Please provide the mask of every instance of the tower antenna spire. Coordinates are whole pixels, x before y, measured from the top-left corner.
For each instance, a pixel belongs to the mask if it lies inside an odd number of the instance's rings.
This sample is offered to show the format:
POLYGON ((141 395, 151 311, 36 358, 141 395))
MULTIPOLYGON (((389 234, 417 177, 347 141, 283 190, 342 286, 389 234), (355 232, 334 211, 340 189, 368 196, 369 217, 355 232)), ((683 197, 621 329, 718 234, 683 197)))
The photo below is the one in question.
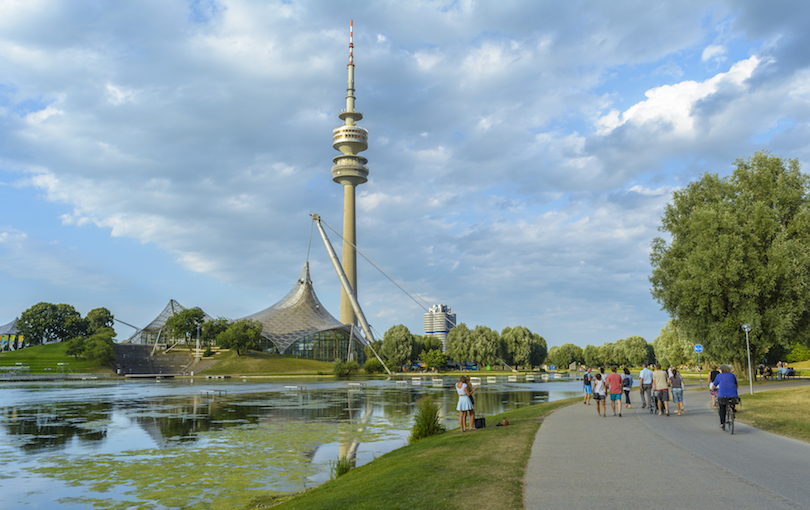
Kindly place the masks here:
MULTIPOLYGON (((369 170, 366 165, 367 159, 358 154, 368 149, 368 131, 356 124, 363 118, 363 114, 355 110, 355 101, 353 49, 353 19, 350 23, 349 60, 348 67, 348 83, 345 109, 338 116, 345 124, 333 130, 333 147, 341 153, 333 158, 332 179, 344 187, 343 257, 342 262, 344 271, 351 288, 357 294, 356 244, 355 187, 368 181, 369 170)), ((355 324, 356 317, 348 296, 344 289, 341 299, 341 322, 345 324, 355 324)))

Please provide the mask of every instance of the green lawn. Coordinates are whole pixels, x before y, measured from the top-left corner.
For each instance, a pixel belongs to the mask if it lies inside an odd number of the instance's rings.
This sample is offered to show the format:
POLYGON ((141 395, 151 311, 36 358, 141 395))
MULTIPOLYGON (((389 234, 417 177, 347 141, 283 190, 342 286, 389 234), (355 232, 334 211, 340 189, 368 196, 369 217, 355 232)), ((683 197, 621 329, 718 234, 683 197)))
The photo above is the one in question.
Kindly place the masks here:
POLYGON ((78 373, 113 373, 109 367, 95 365, 80 356, 77 360, 72 356, 66 356, 67 342, 53 344, 34 346, 15 351, 0 353, 0 366, 14 366, 17 362, 30 366, 30 373, 45 374, 54 374, 59 372, 58 363, 68 363, 67 370, 78 373))
POLYGON ((269 375, 280 374, 303 375, 333 374, 333 364, 331 363, 289 356, 251 352, 241 356, 237 356, 235 351, 232 350, 215 355, 219 362, 209 369, 199 373, 203 375, 229 375, 233 374, 246 375, 269 375))
POLYGON ((462 510, 523 509, 523 479, 534 439, 543 417, 553 410, 581 400, 578 398, 534 405, 487 418, 488 428, 462 433, 457 430, 431 437, 391 452, 332 481, 284 500, 257 500, 248 509, 322 509, 329 508, 352 509, 457 509, 462 510), (494 426, 506 415, 511 425, 507 427, 494 426))
POLYGON ((756 393, 753 395, 741 394, 741 404, 737 418, 741 421, 763 430, 810 443, 810 387, 805 387, 778 389, 756 393))

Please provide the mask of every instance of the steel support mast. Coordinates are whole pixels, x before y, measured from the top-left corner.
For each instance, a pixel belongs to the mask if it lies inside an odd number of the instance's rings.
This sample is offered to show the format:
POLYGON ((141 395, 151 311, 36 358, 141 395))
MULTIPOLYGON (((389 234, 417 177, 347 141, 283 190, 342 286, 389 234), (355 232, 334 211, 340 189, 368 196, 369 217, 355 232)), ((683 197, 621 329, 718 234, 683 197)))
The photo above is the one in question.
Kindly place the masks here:
POLYGON ((318 228, 321 236, 325 244, 327 251, 340 280, 344 291, 349 300, 356 317, 360 323, 366 337, 367 344, 389 375, 394 375, 392 373, 373 347, 372 343, 374 338, 370 328, 356 298, 354 291, 348 281, 335 252, 321 224, 321 219, 319 215, 313 213, 311 216, 318 228))

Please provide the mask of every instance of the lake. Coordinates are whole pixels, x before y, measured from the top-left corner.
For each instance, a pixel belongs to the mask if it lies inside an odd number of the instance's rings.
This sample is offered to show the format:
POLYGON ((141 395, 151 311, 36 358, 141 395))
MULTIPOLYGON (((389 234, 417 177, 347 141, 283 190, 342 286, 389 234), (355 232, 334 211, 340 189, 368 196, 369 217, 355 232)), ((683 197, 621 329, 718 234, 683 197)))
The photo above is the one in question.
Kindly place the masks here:
MULTIPOLYGON (((266 494, 296 492, 329 480, 331 464, 341 456, 348 456, 358 466, 406 444, 417 400, 429 394, 440 404, 440 413, 448 429, 458 428, 457 396, 452 385, 458 379, 447 377, 435 383, 430 376, 417 381, 406 375, 393 378, 336 380, 331 378, 201 380, 110 380, 40 383, 0 383, 0 490, 3 508, 96 509, 242 508, 253 499, 266 494)), ((582 395, 581 380, 537 378, 537 382, 508 382, 505 374, 489 383, 485 375, 475 396, 477 415, 489 416, 527 405, 582 395)))

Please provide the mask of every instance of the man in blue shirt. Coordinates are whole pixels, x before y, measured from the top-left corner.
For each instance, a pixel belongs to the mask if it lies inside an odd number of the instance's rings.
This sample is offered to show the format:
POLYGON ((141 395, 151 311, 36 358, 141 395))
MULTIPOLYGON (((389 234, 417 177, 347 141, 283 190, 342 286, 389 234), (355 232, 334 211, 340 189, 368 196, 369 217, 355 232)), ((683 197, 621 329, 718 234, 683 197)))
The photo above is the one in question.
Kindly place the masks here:
POLYGON ((738 397, 738 383, 736 377, 731 371, 731 366, 723 364, 719 368, 720 372, 714 380, 714 384, 717 389, 717 394, 720 422, 720 428, 725 430, 725 422, 727 409, 726 398, 738 397))
POLYGON ((649 368, 646 365, 641 371, 639 375, 640 384, 639 388, 640 388, 642 404, 642 409, 647 407, 647 401, 652 408, 653 403, 651 397, 652 385, 653 371, 649 368), (646 401, 645 398, 645 392, 646 394, 646 401))

